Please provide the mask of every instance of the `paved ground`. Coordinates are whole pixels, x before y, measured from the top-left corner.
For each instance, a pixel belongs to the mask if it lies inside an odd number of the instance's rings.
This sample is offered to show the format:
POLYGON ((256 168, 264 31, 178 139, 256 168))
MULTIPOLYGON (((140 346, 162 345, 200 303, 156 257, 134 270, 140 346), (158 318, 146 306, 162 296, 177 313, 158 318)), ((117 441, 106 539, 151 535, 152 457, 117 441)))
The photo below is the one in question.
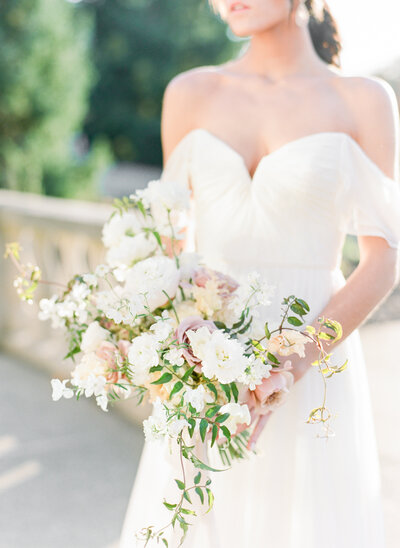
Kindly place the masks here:
MULTIPOLYGON (((142 432, 114 413, 103 414, 96 406, 85 400, 52 402, 48 377, 43 373, 28 367, 11 358, 0 356, 0 548, 116 548, 119 533, 142 445, 142 432)), ((368 368, 382 471, 382 477, 387 535, 387 548, 399 547, 400 531, 399 515, 400 507, 400 448, 399 441, 400 407, 398 403, 400 372, 398 353, 391 350, 400 338, 400 323, 370 324, 363 328, 362 334, 368 361, 368 368)))
POLYGON ((121 526, 142 445, 142 432, 114 413, 104 413, 88 401, 61 400, 53 403, 48 376, 5 356, 0 357, 0 548, 109 548, 118 540, 121 526))

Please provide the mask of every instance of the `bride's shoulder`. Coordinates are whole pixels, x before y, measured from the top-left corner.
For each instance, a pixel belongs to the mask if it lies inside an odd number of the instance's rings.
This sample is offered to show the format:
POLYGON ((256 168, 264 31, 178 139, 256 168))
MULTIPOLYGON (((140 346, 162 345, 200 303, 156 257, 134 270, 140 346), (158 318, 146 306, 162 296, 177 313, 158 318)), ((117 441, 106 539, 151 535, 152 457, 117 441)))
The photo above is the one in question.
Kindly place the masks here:
POLYGON ((163 94, 161 120, 161 127, 162 145, 164 153, 164 159, 168 158, 170 153, 183 138, 193 129, 197 127, 203 104, 216 90, 220 80, 220 76, 216 66, 200 66, 182 72, 173 77, 168 83, 163 94))
POLYGON ((376 76, 351 76, 347 75, 338 77, 336 84, 347 106, 347 110, 356 130, 357 142, 370 158, 390 177, 396 176, 397 171, 400 128, 399 109, 396 94, 392 86, 383 78, 376 76))
POLYGON ((179 102, 184 101, 184 103, 188 102, 192 109, 195 107, 194 101, 199 100, 209 92, 213 92, 220 83, 222 78, 221 72, 218 66, 208 65, 210 66, 201 66, 192 68, 177 74, 168 83, 164 92, 164 100, 175 100, 179 102))

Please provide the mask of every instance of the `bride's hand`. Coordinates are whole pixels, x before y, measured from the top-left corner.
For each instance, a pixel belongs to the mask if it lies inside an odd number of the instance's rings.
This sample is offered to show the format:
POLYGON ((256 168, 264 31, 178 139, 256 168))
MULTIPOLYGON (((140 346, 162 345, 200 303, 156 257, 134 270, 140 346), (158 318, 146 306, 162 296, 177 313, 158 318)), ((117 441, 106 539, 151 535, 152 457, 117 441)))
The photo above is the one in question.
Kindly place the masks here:
POLYGON ((259 437, 265 426, 269 418, 272 413, 272 411, 271 411, 259 416, 256 423, 251 435, 248 441, 247 445, 247 449, 252 450, 253 450, 259 437))

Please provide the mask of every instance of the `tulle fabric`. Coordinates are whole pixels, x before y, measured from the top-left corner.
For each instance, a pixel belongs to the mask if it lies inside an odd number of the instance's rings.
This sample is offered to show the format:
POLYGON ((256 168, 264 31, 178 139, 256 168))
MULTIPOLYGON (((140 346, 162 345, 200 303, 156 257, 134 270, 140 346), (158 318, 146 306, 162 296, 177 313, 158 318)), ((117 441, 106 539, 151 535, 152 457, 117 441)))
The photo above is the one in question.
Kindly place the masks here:
MULTIPOLYGON (((274 324, 279 320, 281 299, 293 293, 309 302, 312 311, 306 319, 310 323, 345 281, 339 266, 344 237, 347 232, 384 237, 392 247, 398 247, 400 238, 400 204, 398 182, 386 177, 351 137, 337 132, 317 134, 285 146, 264 160, 251 181, 240 156, 227 145, 200 128, 189 133, 176 146, 163 171, 162 178, 178 180, 192 187, 192 202, 187 250, 199 252, 208 264, 241 280, 252 270, 257 269, 276 288, 271 306, 263 308, 262 318, 274 324)), ((190 548, 380 548, 385 547, 380 484, 380 472, 365 364, 359 333, 355 331, 335 349, 333 360, 338 365, 349 359, 349 365, 346 371, 330 379, 327 404, 337 415, 333 423, 336 436, 325 440, 317 437, 319 427, 305 423, 311 408, 321 405, 322 381, 317 370, 312 368, 294 386, 286 403, 275 411, 258 441, 259 454, 225 472, 211 474, 215 501, 213 511, 195 520, 185 543, 190 548)), ((179 496, 174 479, 181 476, 176 445, 145 443, 121 535, 120 548, 144 545, 135 541, 135 531, 150 524, 161 528, 171 516, 161 501, 173 502, 179 496)), ((167 537, 171 548, 179 545, 180 531, 178 527, 167 537)), ((217 467, 222 466, 216 449, 212 448, 206 457, 217 467)))

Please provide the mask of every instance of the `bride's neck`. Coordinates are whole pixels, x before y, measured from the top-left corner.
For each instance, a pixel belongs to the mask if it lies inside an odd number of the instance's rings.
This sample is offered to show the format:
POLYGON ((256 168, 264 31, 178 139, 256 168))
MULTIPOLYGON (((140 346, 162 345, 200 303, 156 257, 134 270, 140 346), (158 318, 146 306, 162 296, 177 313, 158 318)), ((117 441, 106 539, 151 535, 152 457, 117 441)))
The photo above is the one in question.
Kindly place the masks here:
POLYGON ((322 66, 326 68, 324 61, 319 57, 314 48, 308 28, 291 25, 285 23, 254 34, 251 38, 248 47, 238 61, 243 71, 265 77, 272 81, 278 81, 292 75, 310 73, 320 71, 322 66))

